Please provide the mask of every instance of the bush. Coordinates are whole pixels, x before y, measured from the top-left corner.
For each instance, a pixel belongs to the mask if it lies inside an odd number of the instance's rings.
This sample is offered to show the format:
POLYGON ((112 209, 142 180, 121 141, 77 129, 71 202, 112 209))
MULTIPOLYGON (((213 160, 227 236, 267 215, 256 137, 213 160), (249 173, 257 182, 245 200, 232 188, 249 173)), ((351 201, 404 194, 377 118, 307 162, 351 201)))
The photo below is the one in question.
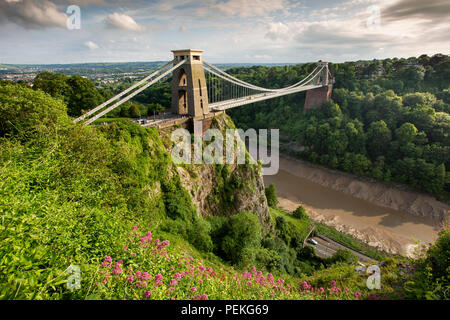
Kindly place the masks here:
POLYGON ((261 226, 258 219, 254 214, 245 211, 230 217, 227 223, 223 227, 223 238, 219 239, 219 247, 224 259, 228 260, 235 264, 243 262, 245 249, 250 248, 256 248, 260 246, 261 238, 261 226))
POLYGON ((48 130, 57 126, 68 125, 70 121, 67 115, 65 106, 60 100, 54 99, 49 95, 41 91, 35 91, 29 88, 11 84, 0 86, 0 137, 7 134, 18 136, 26 135, 31 131, 35 131, 39 128, 48 130))
POLYGON ((205 252, 211 252, 213 248, 213 244, 210 236, 210 232, 211 228, 208 222, 198 217, 193 224, 189 227, 188 232, 188 241, 198 249, 205 252))
POLYGON ((294 217, 301 220, 306 219, 310 218, 309 217, 306 212, 306 211, 303 206, 299 206, 298 208, 293 211, 293 217, 294 217))
POLYGON ((265 188, 265 193, 269 207, 276 207, 278 203, 278 202, 275 185, 273 184, 271 184, 265 188))
POLYGON ((333 256, 325 260, 327 265, 328 264, 343 263, 350 264, 354 263, 358 261, 358 257, 352 252, 350 250, 344 249, 338 249, 333 255, 333 256))

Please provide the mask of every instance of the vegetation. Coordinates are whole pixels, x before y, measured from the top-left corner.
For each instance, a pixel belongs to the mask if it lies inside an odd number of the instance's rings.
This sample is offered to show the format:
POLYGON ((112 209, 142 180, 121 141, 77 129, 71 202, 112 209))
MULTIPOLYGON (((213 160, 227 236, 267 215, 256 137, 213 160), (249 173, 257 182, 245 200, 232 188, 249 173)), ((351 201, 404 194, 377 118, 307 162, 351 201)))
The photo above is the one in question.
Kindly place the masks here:
MULTIPOLYGON (((382 257, 383 289, 371 291, 364 285, 368 275, 355 273, 355 258, 349 251, 339 251, 328 259, 318 258, 313 247, 302 245, 313 224, 301 208, 290 214, 277 208, 275 188, 268 188, 267 198, 270 204, 271 232, 263 233, 258 217, 253 212, 241 212, 230 217, 200 218, 190 196, 184 188, 158 131, 154 128, 143 128, 129 121, 120 120, 98 127, 73 124, 68 112, 75 116, 80 101, 93 101, 97 94, 77 97, 72 96, 77 85, 92 88, 85 80, 55 76, 56 85, 47 86, 55 75, 42 75, 42 89, 0 82, 0 242, 0 299, 286 299, 352 299, 441 298, 448 287, 448 225, 441 233, 439 240, 416 262, 399 257, 382 257), (70 265, 80 266, 82 280, 80 289, 71 290, 66 287, 70 278, 66 271, 70 265), (77 107, 69 110, 71 100, 77 107)), ((230 190, 239 191, 244 182, 229 174, 227 166, 216 166, 221 209, 233 203, 230 190)), ((317 230, 354 247, 364 248, 361 243, 330 228, 318 226, 317 230)), ((414 132, 410 126, 399 126, 401 139, 409 139, 414 132)), ((373 130, 385 130, 381 123, 374 126, 373 130)), ((257 170, 248 165, 240 170, 257 170)))
MULTIPOLYGON (((450 94, 450 56, 436 55, 432 57, 422 56, 418 58, 363 61, 329 65, 336 80, 332 100, 318 108, 303 112, 305 94, 301 93, 231 110, 230 115, 240 128, 280 128, 282 134, 288 141, 295 141, 305 148, 300 152, 284 148, 284 151, 306 160, 332 168, 383 181, 400 183, 435 195, 441 198, 448 198, 450 189, 450 94)), ((309 73, 313 67, 313 63, 304 65, 269 68, 261 67, 234 69, 229 70, 235 75, 249 82, 268 87, 284 86, 309 73)))
POLYGON ((268 203, 269 206, 272 207, 276 207, 278 203, 278 202, 275 185, 273 184, 268 185, 270 186, 265 187, 265 193, 268 203))

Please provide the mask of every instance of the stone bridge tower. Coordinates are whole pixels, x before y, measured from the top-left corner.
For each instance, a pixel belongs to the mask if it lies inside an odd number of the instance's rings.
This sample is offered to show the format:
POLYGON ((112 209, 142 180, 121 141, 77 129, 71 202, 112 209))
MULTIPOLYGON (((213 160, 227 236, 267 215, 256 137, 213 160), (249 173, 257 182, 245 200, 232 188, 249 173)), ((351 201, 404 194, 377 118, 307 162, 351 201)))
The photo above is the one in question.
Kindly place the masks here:
POLYGON ((307 91, 304 109, 305 110, 318 107, 330 99, 331 97, 333 86, 333 80, 329 79, 328 66, 328 62, 320 62, 318 63, 318 67, 325 66, 323 70, 315 77, 313 81, 314 85, 322 85, 322 87, 310 90, 307 91))
POLYGON ((176 114, 187 115, 195 118, 199 118, 209 114, 208 97, 208 93, 203 65, 202 55, 203 51, 199 50, 185 49, 187 50, 172 50, 175 59, 174 64, 176 64, 183 60, 187 61, 173 72, 172 89, 172 112, 176 114))

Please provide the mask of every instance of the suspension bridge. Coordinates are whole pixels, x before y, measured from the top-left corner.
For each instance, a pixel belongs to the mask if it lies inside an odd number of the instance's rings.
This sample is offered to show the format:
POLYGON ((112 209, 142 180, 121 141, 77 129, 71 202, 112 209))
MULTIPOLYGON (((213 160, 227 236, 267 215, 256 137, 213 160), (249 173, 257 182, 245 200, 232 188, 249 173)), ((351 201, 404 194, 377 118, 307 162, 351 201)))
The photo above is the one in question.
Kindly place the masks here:
POLYGON ((144 126, 168 126, 186 122, 190 120, 203 120, 210 119, 228 109, 304 91, 307 91, 305 106, 305 110, 321 104, 330 98, 333 82, 327 62, 318 62, 317 66, 304 78, 284 88, 266 88, 249 83, 231 75, 217 67, 203 60, 202 56, 203 50, 186 50, 173 50, 174 59, 122 92, 74 120, 74 122, 82 122, 86 124, 90 124, 118 107, 154 84, 165 79, 172 77, 172 101, 171 112, 148 122, 144 126))

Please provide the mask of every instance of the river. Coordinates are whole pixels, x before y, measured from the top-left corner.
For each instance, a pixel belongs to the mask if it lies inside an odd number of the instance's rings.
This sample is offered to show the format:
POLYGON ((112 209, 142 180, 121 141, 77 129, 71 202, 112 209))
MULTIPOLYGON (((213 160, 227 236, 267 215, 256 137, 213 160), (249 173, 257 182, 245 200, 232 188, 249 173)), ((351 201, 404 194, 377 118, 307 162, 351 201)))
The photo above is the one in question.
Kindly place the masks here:
POLYGON ((419 240, 422 244, 432 243, 436 238, 438 222, 428 217, 415 216, 407 212, 378 205, 368 201, 314 182, 300 174, 302 170, 316 170, 313 175, 326 174, 327 170, 315 167, 314 168, 307 166, 302 162, 281 157, 279 173, 273 176, 264 176, 264 181, 266 185, 273 183, 276 187, 280 206, 289 211, 293 210, 300 204, 306 208, 309 215, 315 220, 335 227, 340 231, 350 234, 369 244, 388 252, 414 256, 414 250, 419 240))

